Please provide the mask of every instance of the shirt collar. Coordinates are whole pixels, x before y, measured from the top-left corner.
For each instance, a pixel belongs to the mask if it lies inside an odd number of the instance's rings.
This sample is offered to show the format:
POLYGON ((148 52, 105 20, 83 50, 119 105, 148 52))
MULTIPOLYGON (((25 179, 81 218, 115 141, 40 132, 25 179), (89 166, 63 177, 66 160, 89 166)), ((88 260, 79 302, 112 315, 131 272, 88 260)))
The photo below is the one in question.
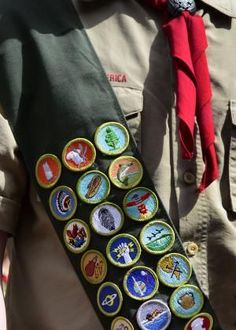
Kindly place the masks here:
POLYGON ((236 18, 236 1, 234 0, 201 0, 201 1, 210 6, 214 8, 224 14, 230 17, 235 18, 236 18))

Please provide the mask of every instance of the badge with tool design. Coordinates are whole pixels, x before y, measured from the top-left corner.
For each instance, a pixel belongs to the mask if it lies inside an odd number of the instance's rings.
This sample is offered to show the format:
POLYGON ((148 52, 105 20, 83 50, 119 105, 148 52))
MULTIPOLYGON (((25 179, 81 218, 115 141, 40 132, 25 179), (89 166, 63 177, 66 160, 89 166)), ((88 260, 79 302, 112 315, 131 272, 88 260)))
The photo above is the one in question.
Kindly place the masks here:
POLYGON ((64 239, 66 246, 71 252, 76 253, 80 253, 87 249, 88 246, 90 242, 90 231, 88 226, 84 221, 77 219, 73 219, 67 223, 64 229, 64 239))
POLYGON ((69 142, 68 142, 64 148, 62 155, 62 159, 64 164, 69 170, 76 171, 83 171, 89 168, 94 163, 96 156, 96 150, 94 146, 89 140, 82 138, 77 138, 73 140, 69 142))
POLYGON ((127 234, 121 234, 114 237, 108 242, 106 250, 107 256, 110 262, 116 266, 121 267, 128 267, 134 264, 139 260, 141 253, 141 248, 138 241, 134 236, 127 234))
POLYGON ((200 313, 192 318, 186 325, 184 329, 185 330, 211 330, 213 326, 213 319, 211 315, 207 313, 200 313))
POLYGON ((143 174, 143 168, 140 162, 136 158, 129 156, 123 156, 114 160, 111 164, 109 168, 109 177, 113 184, 119 188, 124 189, 130 189, 134 187, 139 184, 142 178, 143 174))
POLYGON ((134 330, 134 328, 131 322, 127 319, 121 316, 119 316, 115 318, 112 322, 111 326, 111 330, 134 330))
POLYGON ((176 253, 172 253, 162 257, 159 261, 157 267, 157 273, 159 278, 162 283, 170 287, 177 287, 182 285, 186 283, 190 279, 192 272, 192 267, 188 259, 183 255, 176 253))
POLYGON ((119 206, 115 204, 107 202, 100 204, 94 208, 91 214, 90 218, 90 222, 91 226, 97 234, 104 236, 109 236, 113 235, 119 231, 122 227, 124 222, 124 216, 123 212, 119 206))
POLYGON ((150 222, 146 225, 145 225, 140 234, 140 241, 143 248, 148 252, 152 254, 162 254, 170 250, 173 245, 175 241, 175 234, 171 226, 166 223, 162 221, 155 220, 151 222, 150 222))
POLYGON ((153 270, 147 267, 143 266, 136 266, 129 270, 126 274, 124 278, 123 283, 124 289, 127 294, 127 295, 136 300, 146 300, 151 298, 155 295, 157 291, 159 286, 159 282, 157 276, 153 270))
POLYGON ((38 159, 35 170, 35 175, 38 183, 41 187, 46 188, 50 188, 56 184, 60 177, 61 173, 61 164, 59 160, 55 155, 51 154, 44 154, 38 159))
POLYGON ((129 134, 127 130, 124 126, 119 123, 115 122, 107 122, 97 128, 95 135, 95 144, 98 149, 104 154, 113 156, 121 154, 128 147, 129 143, 129 134))
POLYGON ((87 281, 92 284, 97 284, 101 283, 105 279, 107 272, 107 263, 105 258, 102 254, 102 253, 96 250, 87 250, 83 255, 81 259, 81 269, 84 276, 87 281))
POLYGON ((188 284, 180 287, 175 290, 172 294, 170 298, 170 307, 173 313, 177 316, 181 318, 190 318, 199 313, 201 310, 203 306, 204 302, 204 298, 202 293, 199 288, 193 285, 188 284))
POLYGON ((49 200, 49 205, 52 213, 55 218, 59 220, 68 220, 75 214, 77 206, 77 198, 75 194, 72 189, 66 186, 60 186, 58 187, 57 187, 51 192, 49 200))
POLYGON ((160 300, 156 299, 152 299, 143 303, 139 308, 136 316, 137 322, 141 330, 163 330, 167 329, 171 321, 171 313, 169 308, 167 304, 160 300))
POLYGON ((99 308, 101 312, 107 316, 113 316, 117 314, 120 310, 122 306, 123 301, 123 297, 121 292, 119 288, 116 284, 109 282, 107 282, 102 284, 98 290, 97 295, 97 303, 99 308))
POLYGON ((149 220, 154 217, 154 216, 158 210, 158 201, 157 197, 154 192, 147 188, 143 187, 138 187, 129 191, 126 195, 123 202, 123 207, 125 212, 127 216, 133 220, 140 221, 144 221, 149 220))
POLYGON ((105 174, 99 171, 93 170, 95 171, 91 171, 87 172, 81 176, 77 183, 76 189, 78 195, 81 200, 87 203, 92 204, 97 204, 103 201, 109 195, 110 191, 110 184, 109 180, 105 174))

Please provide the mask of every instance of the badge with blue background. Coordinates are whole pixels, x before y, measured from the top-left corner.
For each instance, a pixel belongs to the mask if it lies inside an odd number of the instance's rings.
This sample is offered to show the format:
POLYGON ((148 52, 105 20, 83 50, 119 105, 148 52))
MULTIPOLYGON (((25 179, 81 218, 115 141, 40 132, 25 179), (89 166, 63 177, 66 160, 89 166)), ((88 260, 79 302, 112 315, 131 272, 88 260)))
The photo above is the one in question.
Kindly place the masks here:
POLYGON ((106 282, 102 284, 98 290, 97 295, 97 303, 99 308, 101 312, 107 316, 113 316, 117 314, 120 310, 122 306, 123 301, 123 297, 121 292, 119 288, 116 284, 110 282, 106 282))

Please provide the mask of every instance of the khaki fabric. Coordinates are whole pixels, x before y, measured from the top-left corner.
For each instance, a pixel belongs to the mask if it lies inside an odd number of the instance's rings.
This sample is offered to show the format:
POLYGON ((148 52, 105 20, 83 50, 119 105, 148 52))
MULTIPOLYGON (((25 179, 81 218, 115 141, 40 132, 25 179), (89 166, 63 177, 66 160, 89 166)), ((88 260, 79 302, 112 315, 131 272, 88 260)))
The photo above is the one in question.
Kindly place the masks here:
MULTIPOLYGON (((99 2, 95 5, 81 4, 77 7, 81 14, 83 22, 117 96, 158 191, 169 213, 179 229, 186 250, 192 253, 191 259, 201 287, 209 297, 224 330, 236 330, 235 306, 236 302, 236 160, 236 43, 235 0, 204 1, 212 7, 200 3, 199 13, 204 18, 209 45, 207 52, 213 91, 213 108, 215 124, 216 146, 220 169, 220 180, 214 183, 204 192, 199 195, 196 191, 203 169, 198 130, 196 125, 196 158, 191 161, 183 161, 180 156, 175 111, 174 78, 167 40, 161 30, 161 16, 133 0, 99 2), (196 248, 194 252, 190 251, 193 242, 196 248)), ((27 174, 2 110, 0 118, 0 206, 0 229, 7 231, 15 237, 11 239, 11 256, 12 264, 6 301, 8 314, 8 329, 13 330, 98 330, 102 328, 51 226, 41 203, 28 179, 27 174)))

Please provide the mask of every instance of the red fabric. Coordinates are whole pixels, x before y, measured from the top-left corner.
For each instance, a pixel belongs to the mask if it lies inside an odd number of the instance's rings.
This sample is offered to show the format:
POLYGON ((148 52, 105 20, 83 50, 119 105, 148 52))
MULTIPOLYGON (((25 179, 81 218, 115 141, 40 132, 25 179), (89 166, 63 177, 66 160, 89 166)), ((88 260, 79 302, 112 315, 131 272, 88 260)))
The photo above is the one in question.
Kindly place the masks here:
MULTIPOLYGON (((207 47, 207 43, 204 25, 202 17, 196 15, 192 16, 187 10, 180 15, 170 19, 163 26, 168 38, 173 59, 176 75, 176 94, 177 102, 176 109, 179 120, 179 134, 183 159, 192 159, 194 152, 194 131, 195 115, 198 123, 201 139, 203 158, 205 164, 205 168, 199 188, 200 193, 218 177, 218 166, 214 143, 214 128, 211 104, 211 91, 210 80, 205 50, 207 47)), ((167 2, 166 0, 144 0, 148 3, 159 10, 163 9, 167 2)))

